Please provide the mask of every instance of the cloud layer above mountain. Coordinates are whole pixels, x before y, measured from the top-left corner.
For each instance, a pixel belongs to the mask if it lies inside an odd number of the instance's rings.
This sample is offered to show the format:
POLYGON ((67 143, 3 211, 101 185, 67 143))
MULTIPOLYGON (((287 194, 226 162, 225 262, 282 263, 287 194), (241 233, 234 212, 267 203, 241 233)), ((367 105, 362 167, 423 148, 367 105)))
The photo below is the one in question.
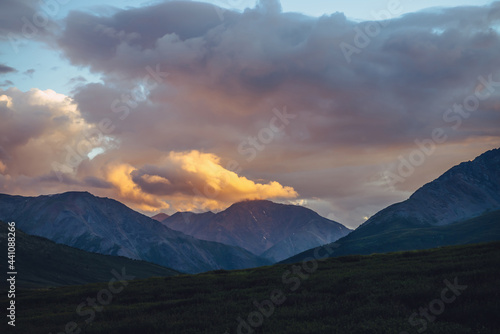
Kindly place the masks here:
POLYGON ((352 22, 341 13, 316 18, 294 13, 283 13, 278 1, 260 1, 255 8, 239 12, 218 9, 212 5, 193 1, 171 1, 104 14, 71 11, 49 45, 57 47, 72 64, 86 67, 102 75, 102 83, 81 83, 71 97, 63 97, 54 92, 36 90, 24 92, 13 89, 0 92, 0 115, 8 120, 0 125, 0 180, 3 191, 20 193, 84 188, 99 195, 111 196, 144 211, 220 209, 234 201, 249 198, 305 200, 312 208, 354 227, 379 208, 398 200, 458 162, 472 158, 488 149, 500 146, 500 1, 487 6, 434 9, 392 18, 390 8, 379 13, 384 21, 352 22), (425 143, 429 152, 406 178, 388 181, 404 160, 410 161, 425 143), (443 140, 435 141, 436 128, 443 140))

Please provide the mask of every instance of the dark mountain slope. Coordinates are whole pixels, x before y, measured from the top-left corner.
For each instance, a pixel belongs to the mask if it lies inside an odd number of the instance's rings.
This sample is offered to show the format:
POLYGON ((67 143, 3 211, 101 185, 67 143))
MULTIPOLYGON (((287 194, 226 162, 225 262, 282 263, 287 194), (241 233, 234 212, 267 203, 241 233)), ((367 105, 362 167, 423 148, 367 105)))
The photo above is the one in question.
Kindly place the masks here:
POLYGON ((103 254, 124 256, 134 259, 141 259, 184 272, 194 273, 217 269, 239 269, 269 264, 266 260, 257 257, 246 250, 213 242, 200 240, 173 230, 150 218, 143 215, 112 199, 96 197, 86 192, 69 192, 62 194, 34 197, 0 195, 0 219, 7 221, 15 221, 18 227, 27 233, 44 237, 54 241, 84 250, 103 254))
MULTIPOLYGON (((400 250, 421 249, 439 246, 495 240, 500 240, 500 219, 498 211, 500 207, 500 149, 494 149, 483 154, 472 161, 462 163, 450 169, 437 179, 425 185, 418 190, 406 201, 392 205, 376 214, 349 235, 335 242, 337 247, 334 256, 350 254, 366 254, 400 250)), ((298 261, 313 254, 314 250, 310 250, 286 260, 286 262, 298 261)))
POLYGON ((351 230, 338 223, 322 217, 312 210, 300 206, 279 204, 264 200, 237 202, 225 210, 216 214, 209 212, 203 214, 183 213, 176 213, 162 222, 171 228, 204 240, 210 240, 241 247, 257 255, 263 256, 274 261, 278 261, 310 248, 332 242, 348 234, 351 230))
MULTIPOLYGON (((138 278, 146 278, 154 276, 171 276, 179 274, 177 271, 144 261, 134 260, 123 257, 119 257, 87 252, 71 247, 59 244, 44 238, 26 234, 17 228, 15 234, 16 252, 15 267, 18 274, 16 278, 16 286, 34 288, 84 284, 98 282, 107 282, 115 276, 110 272, 114 269, 120 274, 123 268, 126 274, 138 278)), ((7 250, 7 224, 0 221, 0 249, 7 250)), ((4 273, 8 272, 7 259, 0 262, 0 270, 4 273)), ((2 281, 2 286, 7 281, 2 281)))

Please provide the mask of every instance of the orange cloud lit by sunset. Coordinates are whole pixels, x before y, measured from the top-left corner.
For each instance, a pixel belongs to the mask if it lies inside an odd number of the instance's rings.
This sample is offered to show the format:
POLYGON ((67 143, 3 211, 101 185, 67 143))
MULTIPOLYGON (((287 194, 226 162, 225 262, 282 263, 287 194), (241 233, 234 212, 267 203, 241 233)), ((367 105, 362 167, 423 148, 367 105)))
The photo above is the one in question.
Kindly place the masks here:
POLYGON ((106 176, 107 181, 114 185, 120 199, 138 209, 153 212, 169 208, 169 203, 179 210, 217 210, 222 209, 237 201, 249 199, 283 199, 295 198, 299 195, 292 187, 284 186, 274 180, 267 183, 258 183, 251 180, 223 167, 220 158, 213 154, 193 150, 189 152, 170 152, 157 167, 161 170, 168 170, 172 177, 167 177, 150 173, 144 173, 139 178, 141 185, 134 181, 133 174, 143 170, 128 164, 118 164, 109 167, 106 176), (147 191, 148 186, 157 189, 154 194, 147 191))

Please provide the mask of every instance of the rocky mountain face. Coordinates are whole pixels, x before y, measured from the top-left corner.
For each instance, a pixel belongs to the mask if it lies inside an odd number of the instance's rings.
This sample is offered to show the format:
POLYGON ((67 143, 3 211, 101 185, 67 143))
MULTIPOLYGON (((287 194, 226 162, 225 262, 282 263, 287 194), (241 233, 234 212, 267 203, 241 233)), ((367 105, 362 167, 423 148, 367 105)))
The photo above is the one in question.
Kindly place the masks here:
POLYGON ((314 211, 300 206, 279 204, 264 200, 237 202, 225 210, 216 214, 209 212, 198 214, 186 212, 182 213, 177 213, 161 222, 167 226, 199 239, 215 241, 222 243, 241 247, 257 255, 263 256, 273 261, 279 261, 310 248, 332 242, 348 234, 351 230, 338 223, 320 216, 314 211))
POLYGON ((377 225, 379 230, 385 225, 390 226, 392 221, 404 219, 414 224, 431 225, 436 226, 445 225, 475 217, 487 212, 500 209, 500 149, 494 149, 483 154, 472 161, 464 162, 452 168, 435 180, 425 185, 419 189, 406 201, 392 205, 376 214, 357 229, 361 230, 371 225, 377 225))
POLYGON ((241 269, 269 264, 270 262, 241 248, 198 239, 170 229, 159 222, 143 215, 112 199, 96 197, 86 192, 70 192, 62 194, 32 197, 0 195, 0 221, 15 221, 17 226, 26 233, 47 238, 53 241, 87 251, 110 255, 118 255, 151 262, 183 272, 194 273, 218 269, 241 269))
MULTIPOLYGON (((408 200, 390 206, 380 211, 346 237, 339 240, 334 245, 335 251, 333 256, 351 254, 364 254, 435 247, 439 246, 496 240, 500 240, 500 149, 494 149, 483 154, 472 161, 464 162, 452 168, 435 180, 418 189, 408 200)), ((310 250, 285 261, 290 262, 298 261, 313 254, 314 250, 310 250)))

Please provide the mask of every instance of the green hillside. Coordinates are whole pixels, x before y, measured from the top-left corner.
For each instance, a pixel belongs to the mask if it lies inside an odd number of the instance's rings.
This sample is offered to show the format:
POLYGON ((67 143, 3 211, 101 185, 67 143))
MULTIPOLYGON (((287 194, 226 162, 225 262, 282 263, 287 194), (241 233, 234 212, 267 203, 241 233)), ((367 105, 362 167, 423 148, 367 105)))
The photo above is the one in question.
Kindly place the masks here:
MULTIPOLYGON (((139 278, 146 278, 156 276, 170 276, 180 274, 176 271, 143 261, 139 261, 117 256, 110 256, 87 252, 67 246, 55 243, 47 239, 26 234, 17 228, 16 233, 16 268, 18 275, 15 284, 19 287, 50 287, 68 285, 77 285, 95 282, 107 282, 113 277, 111 270, 121 271, 125 267, 126 273, 139 278)), ((0 248, 5 256, 5 261, 0 261, 0 272, 7 273, 7 224, 0 222, 0 248)), ((2 279, 0 286, 5 286, 6 281, 2 279)))
MULTIPOLYGON (((283 265, 236 271, 220 271, 194 275, 188 275, 132 281, 98 312, 91 312, 92 308, 83 308, 84 315, 77 314, 77 307, 88 298, 94 298, 107 288, 107 284, 94 284, 82 286, 64 287, 40 291, 24 290, 17 295, 18 314, 16 333, 60 333, 68 323, 70 328, 83 329, 80 333, 156 333, 194 334, 205 333, 288 333, 404 334, 422 332, 435 334, 448 333, 497 333, 500 326, 500 242, 485 244, 446 247, 437 249, 366 256, 357 255, 327 259, 318 263, 317 269, 311 261, 304 269, 303 264, 283 265), (239 316, 249 325, 242 324, 238 332, 239 316), (455 285, 454 292, 448 285, 455 285)), ((6 297, 2 295, 0 304, 6 305, 6 297)))
MULTIPOLYGON (((331 256, 340 256, 356 254, 365 254, 382 253, 398 251, 426 249, 444 246, 496 241, 500 239, 500 211, 493 211, 465 221, 443 226, 424 226, 420 223, 413 223, 407 220, 393 220, 389 226, 380 227, 376 224, 372 224, 359 228, 347 236, 335 242, 335 250, 331 256)), ((286 263, 292 263, 300 261, 315 254, 313 249, 299 254, 281 262, 286 263)))

